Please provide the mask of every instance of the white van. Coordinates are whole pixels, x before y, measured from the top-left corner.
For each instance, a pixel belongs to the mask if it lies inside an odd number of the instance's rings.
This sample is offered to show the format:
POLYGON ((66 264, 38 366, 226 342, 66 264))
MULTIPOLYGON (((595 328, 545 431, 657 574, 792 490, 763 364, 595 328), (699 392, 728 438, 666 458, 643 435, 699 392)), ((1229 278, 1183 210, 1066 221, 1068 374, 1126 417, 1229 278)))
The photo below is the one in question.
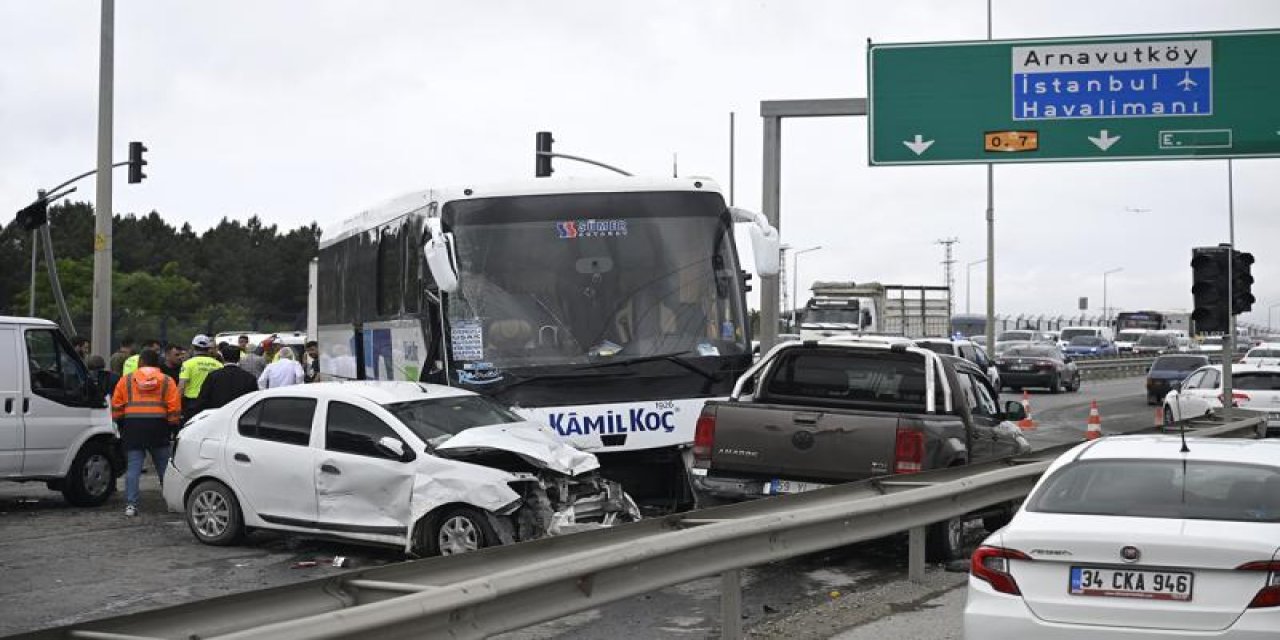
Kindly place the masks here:
POLYGON ((106 391, 92 381, 86 368, 56 324, 44 319, 0 316, 0 480, 45 482, 50 489, 62 492, 68 501, 79 506, 96 506, 104 503, 116 488, 116 479, 125 469, 118 435, 105 401, 106 391))

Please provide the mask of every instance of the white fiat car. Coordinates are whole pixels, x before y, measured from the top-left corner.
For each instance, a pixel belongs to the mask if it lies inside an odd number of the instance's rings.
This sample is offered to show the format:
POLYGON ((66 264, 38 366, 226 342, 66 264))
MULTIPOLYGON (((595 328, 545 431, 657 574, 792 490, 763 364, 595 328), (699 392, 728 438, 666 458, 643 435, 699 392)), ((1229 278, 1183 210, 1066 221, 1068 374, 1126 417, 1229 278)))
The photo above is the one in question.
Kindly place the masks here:
POLYGON ((972 640, 1033 639, 1149 640, 1171 638, 1256 640, 1280 638, 1280 440, 1186 439, 1186 453, 1176 436, 1121 436, 1101 439, 1072 448, 1053 462, 1009 524, 988 537, 972 558, 964 620, 965 638, 972 640))
POLYGON ((222 408, 200 414, 180 431, 162 491, 170 510, 184 512, 191 531, 202 543, 226 546, 240 541, 247 529, 269 529, 398 546, 411 555, 448 554, 638 519, 637 507, 618 485, 599 476, 596 456, 558 442, 546 427, 528 422, 485 397, 444 386, 404 382, 334 383, 289 386, 249 394, 222 408))

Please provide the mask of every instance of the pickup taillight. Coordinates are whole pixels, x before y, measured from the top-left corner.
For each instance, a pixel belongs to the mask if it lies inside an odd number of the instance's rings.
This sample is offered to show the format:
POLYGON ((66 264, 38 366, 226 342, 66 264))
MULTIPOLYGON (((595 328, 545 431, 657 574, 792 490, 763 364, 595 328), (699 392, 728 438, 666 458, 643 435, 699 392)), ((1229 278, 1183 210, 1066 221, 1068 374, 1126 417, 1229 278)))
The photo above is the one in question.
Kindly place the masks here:
POLYGON ((714 442, 716 418, 714 407, 704 407, 696 423, 693 446, 692 450, 695 468, 706 469, 710 466, 714 442))
POLYGON ((899 424, 896 433, 893 473, 897 474, 914 473, 922 471, 925 451, 925 433, 916 428, 899 424))

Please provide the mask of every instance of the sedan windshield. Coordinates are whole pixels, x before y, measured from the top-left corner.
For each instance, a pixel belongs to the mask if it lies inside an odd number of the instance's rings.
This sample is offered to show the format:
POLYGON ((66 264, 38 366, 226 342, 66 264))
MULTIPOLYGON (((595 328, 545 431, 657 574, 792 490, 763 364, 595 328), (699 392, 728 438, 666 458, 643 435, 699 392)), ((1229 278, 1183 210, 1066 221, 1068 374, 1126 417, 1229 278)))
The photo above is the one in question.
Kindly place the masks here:
POLYGON ((1060 469, 1041 486, 1028 502, 1028 511, 1049 513, 1258 522, 1280 522, 1280 468, 1217 462, 1170 460, 1100 460, 1075 463, 1060 469))
POLYGON ((432 445, 439 445, 449 437, 474 427, 520 422, 524 420, 492 400, 482 396, 467 395, 419 400, 389 404, 383 406, 421 438, 432 445))
POLYGON ((1097 336, 1099 331, 1089 328, 1079 328, 1073 329, 1069 328, 1062 330, 1060 335, 1061 339, 1069 342, 1079 336, 1097 336))
POLYGON ((1161 347, 1173 344, 1173 338, 1167 335, 1147 334, 1138 340, 1137 346, 1157 346, 1161 347))
POLYGON ((1280 349, 1251 349, 1246 356, 1248 358, 1280 358, 1280 349))

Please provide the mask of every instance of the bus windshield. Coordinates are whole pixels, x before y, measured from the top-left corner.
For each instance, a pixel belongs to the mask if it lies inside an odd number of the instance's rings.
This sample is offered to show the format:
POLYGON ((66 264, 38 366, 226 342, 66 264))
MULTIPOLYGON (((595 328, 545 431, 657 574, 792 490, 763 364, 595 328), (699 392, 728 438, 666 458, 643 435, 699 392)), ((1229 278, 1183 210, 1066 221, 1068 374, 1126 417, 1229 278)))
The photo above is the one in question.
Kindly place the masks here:
POLYGON ((463 369, 469 363, 496 370, 535 366, 616 361, 656 356, 723 356, 749 354, 741 292, 742 283, 733 241, 730 219, 720 194, 704 192, 631 192, 623 193, 577 193, 463 200, 446 203, 441 214, 446 229, 454 233, 460 289, 445 299, 452 360, 463 369))

